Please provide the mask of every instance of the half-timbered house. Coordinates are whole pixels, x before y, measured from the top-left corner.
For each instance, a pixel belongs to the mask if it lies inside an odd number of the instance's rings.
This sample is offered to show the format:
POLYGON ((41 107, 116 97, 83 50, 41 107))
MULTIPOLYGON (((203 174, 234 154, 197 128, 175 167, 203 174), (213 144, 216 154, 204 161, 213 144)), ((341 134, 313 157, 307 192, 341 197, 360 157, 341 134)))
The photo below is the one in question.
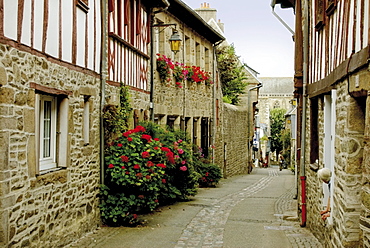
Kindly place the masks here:
POLYGON ((299 198, 301 213, 302 226, 307 226, 323 243, 325 247, 369 247, 370 227, 370 221, 369 217, 370 207, 369 168, 370 164, 369 149, 369 128, 370 112, 369 91, 370 87, 369 56, 369 35, 370 5, 368 0, 306 0, 304 1, 275 1, 285 7, 295 7, 296 19, 296 30, 295 34, 296 50, 295 92, 298 99, 298 134, 297 141, 300 179, 299 198), (332 173, 329 187, 318 179, 316 171, 321 168, 329 168, 332 173), (326 216, 319 212, 326 209, 330 210, 326 216))
POLYGON ((99 130, 101 69, 102 19, 101 5, 99 0, 60 1, 48 1, 0 0, 0 7, 0 176, 0 247, 60 247, 85 233, 94 229, 100 222, 97 196, 100 180, 100 153, 99 130))

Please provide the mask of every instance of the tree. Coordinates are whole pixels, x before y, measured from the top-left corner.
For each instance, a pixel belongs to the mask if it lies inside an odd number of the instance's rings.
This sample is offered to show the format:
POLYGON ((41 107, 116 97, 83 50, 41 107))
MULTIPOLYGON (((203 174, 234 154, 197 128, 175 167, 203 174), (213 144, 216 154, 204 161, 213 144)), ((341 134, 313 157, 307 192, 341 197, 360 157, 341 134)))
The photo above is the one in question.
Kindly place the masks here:
POLYGON ((284 130, 285 116, 286 110, 281 108, 275 108, 270 111, 270 120, 271 140, 271 151, 274 152, 276 151, 278 154, 282 149, 283 151, 282 131, 284 130))
POLYGON ((217 49, 216 52, 218 67, 220 73, 220 77, 222 90, 224 97, 224 101, 236 105, 239 101, 239 95, 244 93, 246 86, 248 85, 246 81, 247 80, 247 76, 245 72, 245 65, 241 64, 238 57, 235 52, 235 47, 232 45, 228 46, 223 46, 217 49))

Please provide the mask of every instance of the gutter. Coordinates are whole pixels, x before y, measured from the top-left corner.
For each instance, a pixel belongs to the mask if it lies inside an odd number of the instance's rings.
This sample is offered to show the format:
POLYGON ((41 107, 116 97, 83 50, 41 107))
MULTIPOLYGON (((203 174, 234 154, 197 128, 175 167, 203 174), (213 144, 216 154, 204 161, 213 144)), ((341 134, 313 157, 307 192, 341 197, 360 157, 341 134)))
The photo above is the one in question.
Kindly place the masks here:
POLYGON ((105 0, 101 0, 102 16, 101 15, 102 27, 101 34, 102 39, 101 44, 101 74, 100 72, 101 77, 100 108, 100 184, 104 184, 105 173, 104 166, 105 155, 104 150, 105 143, 104 136, 103 110, 105 103, 105 89, 107 74, 107 48, 108 30, 107 26, 108 18, 108 13, 107 4, 105 0))
POLYGON ((307 213, 306 204, 306 185, 305 164, 305 156, 306 150, 305 152, 306 141, 305 143, 306 135, 306 117, 307 101, 307 97, 306 93, 308 80, 308 47, 309 39, 308 35, 309 35, 308 27, 309 27, 308 21, 309 14, 308 10, 309 5, 308 0, 304 0, 303 25, 304 25, 303 36, 303 86, 302 99, 303 103, 302 108, 302 119, 301 142, 301 148, 300 169, 301 191, 301 197, 302 211, 301 222, 300 226, 305 228, 306 224, 307 213))

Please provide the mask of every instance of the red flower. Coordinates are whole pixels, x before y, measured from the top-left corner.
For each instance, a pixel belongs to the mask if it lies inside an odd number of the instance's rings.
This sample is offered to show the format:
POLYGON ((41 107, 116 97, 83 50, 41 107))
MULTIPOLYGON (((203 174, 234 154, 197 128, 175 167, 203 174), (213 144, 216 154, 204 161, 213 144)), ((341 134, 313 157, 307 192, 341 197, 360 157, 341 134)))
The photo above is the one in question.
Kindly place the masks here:
POLYGON ((138 195, 138 198, 143 199, 146 197, 143 195, 138 195))
POLYGON ((149 141, 153 138, 149 135, 145 134, 144 133, 141 137, 141 138, 146 140, 149 141))
POLYGON ((124 146, 120 143, 116 145, 119 147, 121 147, 124 146))
POLYGON ((140 165, 136 164, 132 167, 135 169, 140 169, 140 165))
POLYGON ((162 183, 166 183, 166 179, 162 179, 162 183))
POLYGON ((164 164, 157 164, 157 167, 166 168, 166 165, 164 164))
POLYGON ((166 152, 170 152, 171 150, 169 148, 165 147, 161 147, 161 150, 166 152))
POLYGON ((148 161, 147 164, 148 167, 150 167, 154 166, 154 163, 152 161, 148 161))
POLYGON ((142 126, 139 125, 135 127, 134 132, 144 132, 147 130, 142 126))
POLYGON ((137 173, 136 176, 140 178, 144 177, 143 176, 142 173, 137 173))
POLYGON ((128 175, 131 173, 128 171, 127 170, 125 174, 128 175))
POLYGON ((128 162, 129 161, 129 157, 128 157, 124 155, 122 157, 121 155, 122 162, 128 162))
POLYGON ((206 172, 205 176, 209 176, 209 172, 206 172))
POLYGON ((114 168, 114 165, 113 164, 109 164, 108 168, 114 168))
POLYGON ((137 219, 137 214, 133 214, 133 219, 137 219))
POLYGON ((124 138, 125 137, 128 137, 131 133, 132 135, 132 130, 130 130, 123 133, 124 138))
POLYGON ((130 143, 133 139, 131 137, 128 137, 127 139, 130 143))
POLYGON ((166 155, 168 160, 171 164, 175 164, 174 154, 172 152, 168 152, 166 155))
POLYGON ((120 167, 123 169, 126 169, 126 167, 124 166, 120 167))
POLYGON ((155 141, 160 141, 160 139, 158 138, 154 138, 155 141))
POLYGON ((143 157, 141 158, 149 158, 150 157, 150 153, 145 151, 146 152, 142 152, 141 156, 143 157))
POLYGON ((154 147, 155 150, 158 150, 160 148, 158 147, 154 147))
POLYGON ((154 202, 157 203, 158 203, 158 199, 155 199, 154 202))
POLYGON ((146 175, 145 178, 149 180, 150 178, 151 180, 151 176, 150 175, 146 175))

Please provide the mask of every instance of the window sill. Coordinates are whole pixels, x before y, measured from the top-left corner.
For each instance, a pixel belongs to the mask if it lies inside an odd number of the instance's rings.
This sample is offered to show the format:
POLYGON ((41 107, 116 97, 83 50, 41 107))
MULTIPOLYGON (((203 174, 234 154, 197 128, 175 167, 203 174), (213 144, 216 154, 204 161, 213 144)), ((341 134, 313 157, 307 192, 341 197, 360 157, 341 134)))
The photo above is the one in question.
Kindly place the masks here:
POLYGON ((41 171, 35 178, 31 180, 31 186, 32 188, 46 185, 50 184, 63 183, 67 183, 68 169, 64 167, 59 167, 49 170, 41 171))

